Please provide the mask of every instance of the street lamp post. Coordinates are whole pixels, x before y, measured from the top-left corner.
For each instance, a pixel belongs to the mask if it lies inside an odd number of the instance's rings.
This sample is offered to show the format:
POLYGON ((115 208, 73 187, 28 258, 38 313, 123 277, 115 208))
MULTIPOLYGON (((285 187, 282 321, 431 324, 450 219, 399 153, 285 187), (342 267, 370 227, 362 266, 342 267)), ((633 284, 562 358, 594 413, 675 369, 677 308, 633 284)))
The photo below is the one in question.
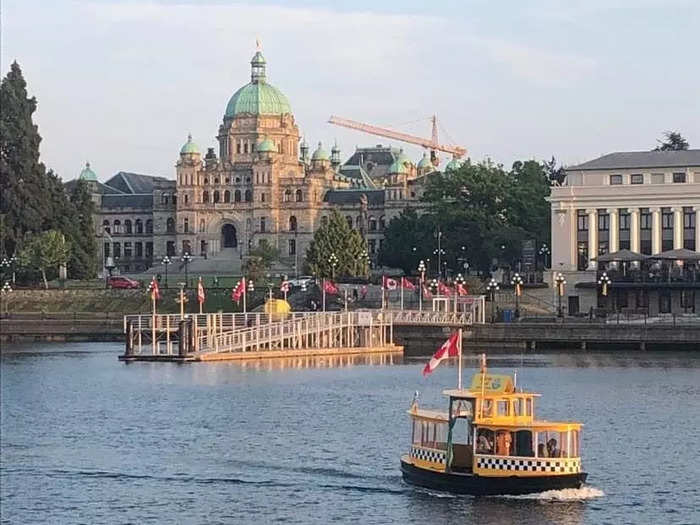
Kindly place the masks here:
POLYGON ((418 272, 420 273, 419 294, 419 310, 422 311, 422 304, 423 288, 425 276, 426 266, 424 261, 420 260, 418 267, 418 272))
POLYGON ((520 317, 519 304, 519 298, 522 292, 523 280, 519 273, 516 272, 511 279, 511 283, 514 287, 515 301, 515 315, 516 319, 520 317))
POLYGON ((249 280, 247 286, 247 292, 245 289, 243 294, 244 304, 244 313, 246 313, 247 303, 246 305, 247 297, 248 293, 253 293, 255 289, 253 280, 249 280))
POLYGON ((11 259, 4 258, 0 261, 0 265, 3 269, 3 274, 6 269, 10 268, 12 277, 12 285, 16 284, 15 271, 15 267, 17 260, 16 255, 9 258, 11 259))
POLYGON ((331 267, 331 279, 334 280, 335 278, 335 269, 339 262, 337 257, 335 253, 333 252, 332 252, 329 257, 328 261, 331 267))
POLYGON ((166 255, 162 260, 162 264, 164 265, 165 269, 165 288, 168 288, 168 267, 172 262, 169 256, 166 255))
POLYGON ((558 272, 554 280, 557 287, 558 301, 558 317, 563 318, 562 299, 564 295, 566 282, 565 278, 561 272, 558 272))
POLYGON ((545 244, 544 242, 539 251, 540 256, 542 256, 543 260, 543 267, 546 268, 548 267, 548 258, 551 253, 550 249, 546 243, 545 244))
POLYGON ((457 309, 458 297, 460 295, 460 291, 463 290, 463 285, 465 284, 465 280, 461 273, 458 273, 454 280, 455 285, 454 296, 454 312, 457 313, 457 309))
POLYGON ((180 319, 184 319, 184 314, 185 304, 188 300, 186 296, 184 291, 185 283, 183 282, 179 282, 178 284, 180 287, 179 293, 179 297, 176 302, 179 302, 180 308, 180 319))
POLYGON ((188 272, 188 266, 192 258, 190 254, 189 253, 185 253, 182 257, 181 259, 185 266, 185 272, 186 276, 185 283, 185 287, 189 287, 188 272))
POLYGON ((601 293, 604 297, 608 295, 608 289, 612 284, 612 282, 608 275, 606 271, 603 272, 598 280, 598 283, 601 287, 601 293))
POLYGON ((496 322, 495 321, 495 307, 496 293, 499 289, 499 284, 492 277, 487 285, 487 289, 489 293, 491 304, 491 315, 492 323, 496 322))
POLYGON ((1 296, 2 294, 3 301, 5 304, 5 312, 6 316, 9 316, 9 294, 13 291, 11 286, 7 280, 4 284, 0 291, 1 296))

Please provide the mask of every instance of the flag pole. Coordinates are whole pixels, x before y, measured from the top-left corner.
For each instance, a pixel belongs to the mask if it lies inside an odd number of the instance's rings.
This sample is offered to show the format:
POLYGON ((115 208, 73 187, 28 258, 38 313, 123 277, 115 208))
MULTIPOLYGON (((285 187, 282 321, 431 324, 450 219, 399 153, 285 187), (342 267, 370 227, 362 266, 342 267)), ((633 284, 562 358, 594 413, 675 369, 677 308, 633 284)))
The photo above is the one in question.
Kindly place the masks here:
POLYGON ((326 309, 326 280, 324 277, 323 282, 323 284, 322 289, 323 287, 322 296, 322 309, 325 313, 326 309))
POLYGON ((242 277, 242 281, 241 281, 243 286, 242 290, 243 298, 243 314, 247 313, 247 290, 246 281, 245 277, 242 277))
POLYGON ((462 388, 462 328, 458 328, 458 339, 457 341, 458 345, 458 389, 461 390, 462 388))
POLYGON ((152 299, 152 350, 154 355, 156 355, 156 295, 153 289, 151 293, 152 299))
POLYGON ((402 311, 404 308, 404 298, 403 279, 405 278, 401 277, 400 286, 400 307, 402 311))

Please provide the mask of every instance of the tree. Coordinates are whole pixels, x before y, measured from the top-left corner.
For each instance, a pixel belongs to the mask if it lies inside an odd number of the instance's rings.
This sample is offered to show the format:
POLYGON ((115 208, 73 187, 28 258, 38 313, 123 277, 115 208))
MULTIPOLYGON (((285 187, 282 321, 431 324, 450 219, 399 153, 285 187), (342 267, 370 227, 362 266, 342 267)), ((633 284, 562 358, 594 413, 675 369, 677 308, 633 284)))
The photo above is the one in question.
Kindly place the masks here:
POLYGON ((40 270, 45 288, 48 289, 47 271, 67 264, 70 256, 70 243, 67 241, 62 233, 55 230, 50 230, 34 236, 30 235, 20 253, 20 260, 23 265, 36 267, 40 270))
POLYGON ((434 235, 436 230, 432 220, 432 215, 418 215, 415 209, 407 208, 399 216, 392 219, 386 227, 384 242, 379 254, 379 263, 385 266, 400 268, 408 275, 416 271, 420 261, 429 259, 434 248, 434 235))
POLYGON ((351 228, 337 210, 333 210, 328 220, 315 232, 314 237, 307 250, 305 264, 310 273, 321 278, 344 276, 352 277, 367 276, 369 272, 365 242, 359 232, 351 228), (335 266, 331 265, 332 253, 337 261, 335 266))
POLYGON ((272 266, 279 258, 279 250, 270 244, 267 239, 263 239, 258 246, 251 251, 244 265, 244 270, 245 274, 249 280, 255 281, 263 277, 272 266))
POLYGON ((73 208, 74 220, 71 230, 70 241, 72 248, 68 268, 69 273, 72 278, 83 279, 95 277, 97 264, 97 244, 94 233, 93 215, 95 211, 95 206, 89 191, 88 185, 84 180, 79 180, 71 192, 70 199, 73 208))
POLYGON ((653 151, 670 151, 689 150, 689 144, 687 140, 683 138, 680 132, 676 131, 666 131, 663 140, 656 140, 660 144, 653 151))
POLYGON ((560 164, 558 167, 556 159, 553 155, 550 161, 543 162, 543 167, 552 185, 556 185, 558 186, 563 184, 566 178, 566 173, 564 169, 560 164))
POLYGON ((546 198, 551 192, 548 163, 541 163, 533 160, 514 162, 510 174, 513 184, 512 190, 507 194, 506 204, 509 224, 523 231, 526 235, 539 241, 550 241, 551 217, 550 205, 546 198))
POLYGON ((0 85, 0 174, 0 214, 3 218, 2 242, 5 253, 15 253, 18 243, 23 239, 26 232, 40 231, 50 217, 51 209, 46 205, 48 194, 45 167, 39 160, 39 147, 41 140, 37 127, 33 122, 32 116, 36 109, 36 99, 27 97, 26 83, 17 62, 13 62, 9 72, 0 85))

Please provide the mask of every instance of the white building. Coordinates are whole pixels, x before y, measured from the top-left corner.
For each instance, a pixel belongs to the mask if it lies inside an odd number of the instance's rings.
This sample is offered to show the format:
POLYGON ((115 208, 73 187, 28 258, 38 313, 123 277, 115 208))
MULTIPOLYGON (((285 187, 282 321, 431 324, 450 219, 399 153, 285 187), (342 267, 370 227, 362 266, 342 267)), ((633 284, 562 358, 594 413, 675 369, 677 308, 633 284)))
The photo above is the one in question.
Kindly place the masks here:
MULTIPOLYGON (((700 206, 700 149, 681 151, 652 151, 612 153, 567 169, 564 185, 552 188, 550 200, 552 215, 552 271, 563 273, 567 280, 566 306, 570 312, 585 311, 599 303, 595 287, 597 265, 596 260, 599 256, 624 249, 646 255, 654 255, 674 249, 684 248, 693 251, 700 249, 700 230, 698 210, 700 206)), ((660 290, 660 286, 639 286, 646 291, 634 303, 628 296, 616 297, 617 307, 640 308, 647 307, 649 312, 664 311, 676 301, 660 290)), ((690 294, 680 295, 679 303, 689 302, 690 294)), ((627 286, 614 286, 620 294, 627 286)))

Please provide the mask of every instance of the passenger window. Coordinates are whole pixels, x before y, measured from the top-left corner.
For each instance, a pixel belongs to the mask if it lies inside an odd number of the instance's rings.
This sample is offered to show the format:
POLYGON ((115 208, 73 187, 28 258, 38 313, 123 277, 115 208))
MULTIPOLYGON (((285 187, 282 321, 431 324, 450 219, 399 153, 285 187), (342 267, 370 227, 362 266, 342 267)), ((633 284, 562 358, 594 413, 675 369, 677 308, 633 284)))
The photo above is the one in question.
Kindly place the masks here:
POLYGON ((513 415, 516 416, 521 416, 523 415, 522 408, 522 399, 518 398, 514 399, 513 398, 512 405, 513 415))
POLYGON ((477 431, 476 450, 477 454, 493 455, 494 433, 492 430, 486 429, 480 429, 477 431))
POLYGON ((508 400, 499 400, 497 404, 497 408, 498 410, 497 414, 500 416, 508 416, 509 414, 509 405, 508 400))
POLYGON ((493 409, 493 404, 492 400, 488 399, 483 399, 481 402, 481 417, 488 418, 492 417, 493 409))

